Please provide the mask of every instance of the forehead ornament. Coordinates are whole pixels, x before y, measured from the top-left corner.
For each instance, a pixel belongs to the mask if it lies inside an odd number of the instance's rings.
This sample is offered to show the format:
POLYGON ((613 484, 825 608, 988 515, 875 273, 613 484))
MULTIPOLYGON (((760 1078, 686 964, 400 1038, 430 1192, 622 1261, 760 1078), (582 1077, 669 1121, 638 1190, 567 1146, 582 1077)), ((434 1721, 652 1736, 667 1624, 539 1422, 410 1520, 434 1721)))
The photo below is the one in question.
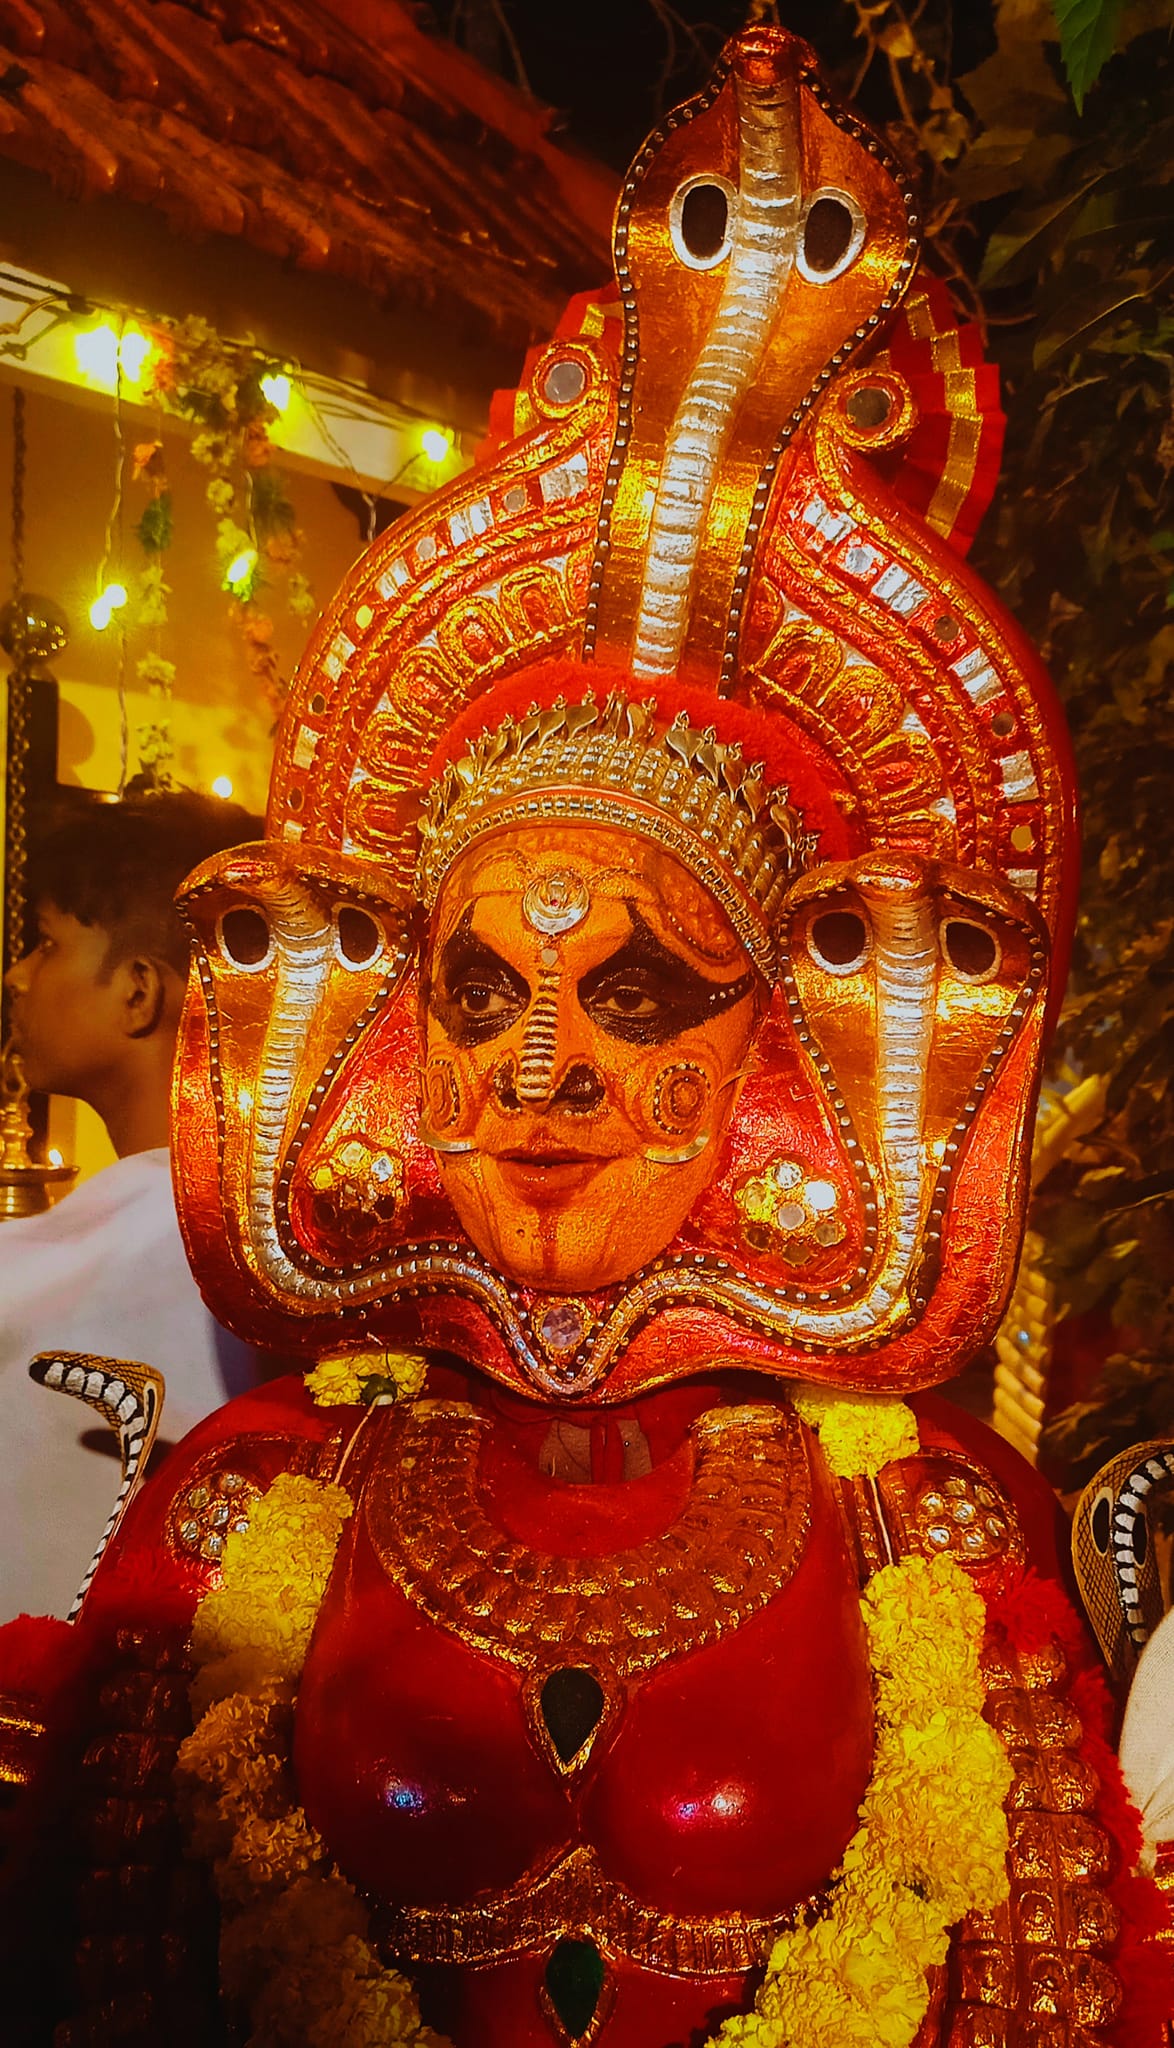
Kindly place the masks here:
POLYGON ((590 907, 589 891, 582 877, 572 870, 560 868, 530 882, 524 892, 522 900, 523 916, 532 929, 546 936, 559 936, 573 929, 583 921, 590 907))
POLYGON ((612 695, 601 705, 589 692, 582 702, 536 707, 471 741, 461 759, 450 763, 432 787, 424 816, 417 882, 424 906, 432 909, 447 871, 474 840, 503 827, 579 821, 622 827, 675 854, 724 909, 734 930, 765 977, 773 979, 777 964, 772 924, 788 888, 809 862, 815 846, 782 786, 769 787, 762 762, 746 762, 739 746, 720 743, 713 728, 697 730, 682 711, 666 728, 658 725, 654 704, 612 695))

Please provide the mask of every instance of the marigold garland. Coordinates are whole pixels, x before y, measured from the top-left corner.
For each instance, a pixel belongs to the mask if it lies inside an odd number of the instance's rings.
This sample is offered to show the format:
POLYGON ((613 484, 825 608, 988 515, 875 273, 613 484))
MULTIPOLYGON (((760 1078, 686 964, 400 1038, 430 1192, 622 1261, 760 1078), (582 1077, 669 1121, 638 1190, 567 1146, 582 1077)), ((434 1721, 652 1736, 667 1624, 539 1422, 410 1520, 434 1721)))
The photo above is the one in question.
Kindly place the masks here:
POLYGON ((322 1359, 306 1376, 307 1389, 318 1406, 376 1404, 412 1398, 420 1391, 428 1370, 427 1360, 419 1354, 387 1350, 373 1352, 347 1353, 322 1359))
POLYGON ((226 1996, 249 2012, 249 2048, 449 2048, 421 2019, 412 1987, 401 1974, 384 1966, 367 1938, 367 1913, 297 1802, 289 1763, 295 1690, 351 1502, 342 1488, 283 1473, 252 1508, 248 1529, 230 1535, 225 1546, 222 1585, 203 1599, 193 1625, 195 1731, 180 1748, 176 1769, 179 1803, 194 1854, 210 1859, 222 1908, 221 1985, 226 1996))
POLYGON ((248 1529, 229 1536, 225 1548, 221 1586, 202 1601, 193 1623, 192 1648, 198 1672, 192 1701, 198 1712, 232 1693, 259 1693, 268 1680, 297 1677, 302 1667, 343 1525, 353 1509, 348 1495, 341 1489, 288 1473, 280 1475, 252 1510, 248 1529))
POLYGON ((817 1433, 828 1467, 836 1477, 874 1476, 886 1463, 916 1453, 919 1444, 916 1419, 899 1396, 851 1393, 804 1384, 790 1388, 792 1402, 803 1421, 817 1433))
POLYGON ((980 1714, 984 1693, 979 1660, 986 1620, 984 1604, 959 1564, 945 1556, 904 1560, 877 1573, 862 1596, 876 1688, 877 1738, 872 1775, 856 1829, 833 1881, 829 1906, 818 1919, 780 1937, 752 2012, 725 2021, 708 2048, 843 2048, 854 2042, 874 2048, 909 2048, 928 2005, 927 1971, 945 1959, 950 1928, 972 1908, 991 1909, 1007 1896, 1007 1824, 1003 1806, 1014 1775, 1002 1745, 980 1714))
MULTIPOLYGON (((226 1996, 249 2011, 251 2048, 447 2048, 422 2022, 411 1985, 381 1963, 368 1938, 366 1911, 298 1804, 289 1765, 296 1686, 351 1502, 341 1488, 282 1473, 252 1510, 249 1528, 227 1540, 222 1584, 199 1607, 191 1640, 198 1670, 191 1694, 201 1719, 179 1754, 177 1780, 192 1849, 212 1862, 223 1913, 221 1983, 226 1996)), ((877 1736, 872 1776, 824 1913, 776 1941, 753 2011, 725 2021, 709 2048, 848 2048, 908 2048, 927 2010, 927 1971, 945 1959, 950 1928, 975 1906, 989 1910, 1007 1895, 1005 1800, 1013 1774, 1000 1741, 982 1718, 983 1685, 979 1662, 987 1611, 965 1572, 951 1557, 913 1557, 877 1572, 862 1596, 876 1694, 877 1736)), ((876 1471, 907 1447, 914 1421, 902 1404, 873 1397, 800 1396, 834 1471, 876 1471)), ((311 1377, 319 1401, 363 1400, 367 1358, 325 1360, 311 1377)))

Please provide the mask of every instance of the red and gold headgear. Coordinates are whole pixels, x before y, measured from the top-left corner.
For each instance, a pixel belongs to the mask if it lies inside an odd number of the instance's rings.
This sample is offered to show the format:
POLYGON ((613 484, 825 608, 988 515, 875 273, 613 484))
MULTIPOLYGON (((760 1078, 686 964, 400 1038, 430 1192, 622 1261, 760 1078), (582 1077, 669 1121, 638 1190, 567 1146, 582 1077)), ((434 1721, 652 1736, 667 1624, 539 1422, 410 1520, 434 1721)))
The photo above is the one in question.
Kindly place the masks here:
POLYGON ((519 1391, 608 1401, 717 1360, 855 1386, 909 1389, 953 1374, 996 1319, 1017 1255, 1049 962, 1065 952, 1073 893, 1072 781, 1063 726, 1037 657, 962 557, 992 487, 1001 428, 992 376, 939 286, 918 269, 917 195, 884 144, 831 97, 806 46, 785 31, 758 27, 730 43, 706 92, 671 114, 637 156, 616 209, 614 291, 576 301, 516 393, 497 402, 479 465, 388 531, 358 562, 309 644, 281 726, 265 842, 199 870, 187 897, 199 943, 178 1068, 179 1187, 189 1250, 215 1312, 246 1335, 309 1353, 406 1338, 456 1350, 519 1391), (675 854, 724 909, 772 995, 718 1174, 673 1245, 625 1281, 570 1301, 512 1284, 461 1233, 419 1129, 415 960, 422 922, 454 860, 480 837, 528 822, 616 823, 675 854))

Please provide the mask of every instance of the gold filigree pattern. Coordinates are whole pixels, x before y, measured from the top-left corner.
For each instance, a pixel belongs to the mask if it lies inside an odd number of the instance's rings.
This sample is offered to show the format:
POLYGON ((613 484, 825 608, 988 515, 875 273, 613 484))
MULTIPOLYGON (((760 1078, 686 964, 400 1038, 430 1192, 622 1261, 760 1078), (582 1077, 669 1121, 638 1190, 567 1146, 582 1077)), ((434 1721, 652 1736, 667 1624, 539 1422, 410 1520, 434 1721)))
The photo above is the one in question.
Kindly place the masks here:
POLYGON ((362 772, 347 797, 346 830, 352 850, 389 860, 399 880, 407 885, 414 862, 422 764, 426 763, 448 718, 472 697, 525 664, 562 651, 576 626, 565 574, 555 565, 536 563, 508 571, 496 594, 474 593, 452 604, 438 621, 433 645, 408 651, 397 668, 395 709, 377 709, 362 732, 359 759, 362 772))
POLYGON ((1010 1797, 1009 1899, 992 1913, 974 1913, 962 1924, 956 1954, 959 2005, 948 2040, 949 2048, 1030 2038, 1062 2048, 1093 2048, 1119 2011, 1122 1986, 1104 1955, 1118 1934, 1118 1914, 1102 1885, 1111 1870, 1112 1850, 1106 1833, 1091 1816, 1098 1788, 1096 1775, 1077 1753, 1082 1731, 1079 1717, 1064 1696, 1069 1669, 1057 1640, 1021 1657, 1005 1640, 984 1657, 991 1685, 986 1713, 1006 1745, 1017 1775, 1010 1797))
POLYGON ((249 1508, 260 1496, 260 1489, 234 1470, 226 1468, 212 1474, 188 1487, 173 1507, 173 1533, 177 1548, 210 1561, 218 1560, 222 1555, 227 1535, 247 1530, 249 1508))
POLYGON ((494 681, 532 660, 565 650, 579 635, 604 468, 614 428, 616 369, 612 351, 584 336, 543 350, 530 376, 524 438, 497 453, 491 468, 475 467, 406 517, 362 557, 311 639, 293 686, 279 741, 269 808, 269 830, 274 837, 321 839, 375 859, 395 883, 408 887, 414 865, 421 770, 456 713, 494 681), (584 374, 583 389, 571 404, 551 395, 551 371, 572 355, 584 374))
POLYGON ((58 2048, 90 2048, 97 2040, 160 2041, 173 2038, 181 2012, 189 2039, 214 2039, 219 2031, 216 1990, 208 1981, 204 1962, 214 1938, 204 1873, 190 1861, 177 1866, 172 1774, 178 1747, 192 1725, 187 1691, 190 1676, 185 1647, 154 1630, 121 1629, 116 1635, 114 1664, 98 1692, 88 1745, 80 1764, 71 1819, 87 1875, 78 1893, 74 1958, 77 2004, 53 2036, 58 2048))
POLYGON ((841 762, 873 843, 933 858, 950 856, 954 834, 940 807, 949 792, 941 761, 928 734, 908 731, 900 682, 872 663, 849 663, 845 646, 831 629, 795 614, 779 592, 764 582, 761 601, 773 606, 774 626, 762 651, 748 671, 751 699, 764 709, 788 715, 841 762))
MULTIPOLYGON (((1110 1838, 1092 1815, 1100 1783, 1079 1752, 1083 1733, 1080 1717, 1068 1696, 1071 1673, 1063 1646, 1053 1635, 1022 1651, 997 1632, 983 1650, 983 1667, 988 1689, 985 1713, 1006 1748, 1017 1775, 1008 1799, 1010 1896, 996 1911, 968 1914, 956 1936, 948 2026, 925 2040, 923 2047, 996 2048, 1097 2048, 1121 2005, 1121 1984, 1105 1955, 1118 1935, 1118 1914, 1103 1886, 1114 1866, 1110 1838)), ((896 1462, 881 1473, 875 1497, 893 1553, 950 1554, 974 1571, 1024 1562, 1025 1546, 1014 1505, 988 1471, 953 1452, 934 1452, 896 1462)), ((872 1501, 848 1494, 857 1524, 872 1522, 872 1501)), ((866 1555, 877 1547, 872 1526, 858 1533, 858 1545, 866 1555)))
POLYGON ((1157 1939, 1174 1951, 1174 1845, 1158 1844, 1154 1880, 1166 1904, 1168 1917, 1165 1926, 1158 1930, 1157 1939))
POLYGON ((658 733, 654 706, 613 693, 601 703, 592 696, 510 718, 472 742, 433 784, 423 821, 418 886, 424 908, 431 910, 446 874, 465 849, 483 833, 532 818, 601 822, 612 818, 619 797, 625 828, 676 852, 726 911, 734 928, 767 974, 773 973, 774 951, 768 931, 783 894, 813 848, 782 787, 767 787, 761 763, 744 759, 741 747, 719 744, 713 728, 695 729, 683 712, 658 733))
POLYGON ((414 1964, 484 1965, 517 1954, 543 1952, 565 1935, 590 1936, 605 1953, 622 1955, 641 1966, 684 1976, 729 1976, 760 1966, 774 1939, 817 1902, 809 1901, 775 1918, 758 1919, 741 1913, 694 1915, 661 1912, 642 1903, 602 1871, 594 1849, 580 1844, 535 1878, 461 1908, 382 1908, 373 1916, 374 1933, 382 1954, 414 1964))
POLYGON ((0 1784, 18 1787, 30 1783, 34 1773, 37 1748, 45 1732, 45 1721, 42 1713, 31 1701, 13 1693, 0 1693, 0 1784))
POLYGON ((218 1445, 197 1459, 171 1500, 164 1528, 164 1544, 172 1557, 218 1571, 227 1533, 247 1526, 249 1510, 267 1486, 270 1468, 310 1473, 325 1455, 324 1446, 298 1439, 257 1434, 228 1446, 218 1445))
POLYGON ((500 1531, 486 1512, 478 1482, 479 1448, 490 1417, 459 1402, 424 1401, 391 1418, 383 1461, 365 1488, 364 1511, 373 1546, 386 1572, 429 1617, 485 1653, 527 1667, 553 1650, 561 1663, 605 1668, 626 1678, 727 1636, 765 1606, 791 1577, 802 1555, 810 1524, 810 1480, 800 1426, 792 1410, 756 1404, 709 1410, 691 1428, 695 1475, 689 1497, 677 1520, 659 1537, 605 1557, 576 1558, 536 1552, 500 1531))
POLYGON ((374 1220, 391 1221, 403 1196, 403 1165, 397 1154, 357 1133, 342 1140, 327 1157, 318 1161, 308 1177, 319 1208, 344 1228, 350 1222, 360 1227, 374 1220))
POLYGON ((1026 1552, 1014 1508, 1007 1494, 989 1472, 954 1453, 937 1453, 901 1461, 886 1471, 879 1482, 884 1511, 897 1547, 903 1552, 919 1551, 926 1557, 947 1553, 965 1565, 1021 1564, 1026 1552))
POLYGON ((805 614, 813 614, 866 658, 888 641, 907 697, 901 722, 906 733, 927 734, 946 786, 934 813, 949 824, 948 858, 993 869, 1039 903, 1050 924, 1055 918, 1064 844, 1070 827, 1071 797, 1045 701, 1003 629, 966 584, 943 577, 938 559, 884 506, 845 426, 844 406, 834 396, 817 421, 810 448, 798 451, 791 485, 808 499, 799 519, 778 521, 765 571, 770 587, 805 614))
POLYGON ((839 1212, 841 1199, 837 1185, 818 1175, 810 1175, 799 1160, 780 1157, 769 1162, 761 1173, 748 1177, 735 1189, 734 1202, 740 1216, 740 1227, 745 1242, 753 1249, 775 1249, 791 1264, 802 1265, 817 1251, 837 1246, 848 1232, 839 1212))

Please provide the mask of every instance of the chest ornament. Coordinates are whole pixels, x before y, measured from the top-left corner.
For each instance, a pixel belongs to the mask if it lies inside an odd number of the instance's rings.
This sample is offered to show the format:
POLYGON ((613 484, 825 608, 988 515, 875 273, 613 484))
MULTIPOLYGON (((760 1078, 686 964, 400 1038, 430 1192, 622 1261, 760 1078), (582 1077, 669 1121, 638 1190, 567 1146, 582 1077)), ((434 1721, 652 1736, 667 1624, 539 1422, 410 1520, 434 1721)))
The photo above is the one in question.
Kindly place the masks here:
MULTIPOLYGON (((1075 1732, 1049 1703, 1002 1690, 999 1661, 982 1647, 992 1614, 960 1558, 932 1544, 875 1571, 862 1594, 878 1717, 874 1767, 855 1832, 820 1904, 781 1929, 724 1916, 707 1931, 676 1915, 671 1929, 602 1879, 588 1854, 565 1855, 507 1901, 479 1901, 474 1911, 436 1916, 413 1908, 395 1924, 364 1906, 295 1802, 288 1760, 291 1698, 350 1502, 337 1486, 281 1477, 225 1546, 222 1588, 203 1602, 192 1639, 203 1715, 177 1766, 201 1841, 221 1844, 216 1876, 229 1925, 246 1909, 251 1934, 289 1982, 289 2021, 347 2011, 351 2039, 367 2048, 445 2047, 421 2022, 408 1981, 379 1959, 384 1941, 410 1957, 478 1961, 525 1942, 527 1910, 539 1916, 544 1941, 566 1926, 582 1948, 639 1954, 682 1973, 727 1968, 776 1935, 754 2010, 738 2023, 765 2048, 840 2048, 845 2039, 875 2038, 880 2013, 892 2048, 909 2048, 930 2008, 928 1981, 946 1953, 950 1929, 962 1920, 967 2003, 999 2004, 980 1967, 1009 1910, 1007 1806, 1015 1813, 1010 1907, 1019 1911, 1019 1874, 1048 1804, 1024 1778, 1019 1743, 1030 1767, 1040 1740, 1067 1742, 1075 1732), (314 1970, 306 1972, 306 1940, 314 1933, 314 1970)), ((474 1500, 480 1419, 461 1405, 436 1403, 390 1419, 409 1483, 399 1496, 380 1490, 385 1510, 402 1501, 406 1547, 418 1546, 407 1515, 428 1483, 438 1524, 448 1526, 458 1505, 474 1500), (443 1419, 460 1483, 413 1460, 443 1419)), ((831 1461, 844 1481, 873 1480, 884 1449, 909 1429, 898 1407, 823 1398, 815 1425, 836 1447, 831 1461)), ((706 1449, 719 1456, 724 1435, 695 1425, 695 1479, 686 1507, 666 1536, 634 1548, 600 1598, 647 1584, 670 1536, 704 1559, 706 1449)), ((712 1411, 735 1437, 788 1456, 794 1417, 755 1408, 712 1411)), ((505 1620, 484 1594, 484 1563, 470 1561, 465 1601, 505 1635, 505 1620)), ((1092 1790, 1069 1797, 1062 1822, 1071 1830, 1092 1790)))
MULTIPOLYGON (((763 2048, 837 2048, 860 2015, 860 1998, 895 1997, 910 2017, 890 2034, 894 2044, 910 2042, 925 2009, 925 1969, 941 1959, 947 1927, 971 1906, 993 1906, 1006 1894, 1004 1794, 1011 1775, 1003 1746, 981 1718, 984 1603, 953 1557, 909 1558, 876 1574, 863 1596, 879 1715, 876 1764, 860 1818, 820 1918, 801 1920, 776 1940, 755 2015, 763 2048)), ((287 1791, 288 1686, 296 1678, 348 1505, 336 1488, 280 1479, 225 1549, 223 1586, 200 1609, 193 1640, 206 1712, 179 1761, 202 1836, 224 1842, 222 1901, 231 1918, 249 1900, 263 1907, 266 1943, 278 1931, 292 1970, 304 1912, 312 1923, 323 1911, 355 1938, 322 1949, 313 1993, 316 2010, 352 1992, 364 2004, 362 2041, 407 2042, 419 2023, 407 1982, 379 1961, 377 1932, 287 1791), (262 1787, 260 1806, 246 1787, 262 1787)), ((606 1638, 620 1657, 627 1643, 648 1667, 647 1606, 622 1597, 673 1577, 672 1548, 731 1580, 731 1602, 745 1602, 762 1543, 763 1511, 804 1449, 793 1414, 754 1407, 713 1411, 694 1426, 695 1474, 688 1502, 669 1532, 612 1560, 598 1603, 610 1606, 606 1638), (713 1523, 729 1526, 730 1510, 715 1491, 721 1474, 741 1507, 747 1537, 725 1553, 713 1544, 713 1523)), ((424 1487, 449 1565, 458 1510, 472 1539, 487 1524, 474 1487, 482 1420, 461 1405, 429 1403, 390 1418, 405 1486, 372 1488, 382 1543, 394 1533, 398 1555, 415 1556, 419 1586, 452 1582, 425 1579, 422 1544, 424 1487), (452 1468, 419 1457, 444 1422, 452 1468), (398 1505, 398 1532, 385 1526, 398 1505)), ((486 1589, 486 1554, 469 1560, 463 1603, 495 1641, 515 1642, 525 1607, 499 1608, 486 1589)), ((551 1560, 544 1598, 568 1575, 580 1593, 579 1561, 551 1560)), ((590 1890, 590 1871, 556 1867, 547 1882, 590 1890)), ((789 1534, 791 1561, 799 1554, 807 1515, 806 1498, 789 1534)), ((520 1546, 492 1530, 508 1570, 520 1546)), ((631 1927, 631 1938, 655 1941, 660 1929, 631 1927)), ((470 1940, 502 1930, 457 1929, 470 1940)))
POLYGON ((598 1939, 608 1952, 622 1955, 644 1967, 704 1978, 740 1974, 757 1969, 779 1934, 790 1929, 821 1902, 814 1900, 772 1920, 735 1912, 719 1915, 657 1912, 606 1875, 593 1848, 581 1844, 564 1853, 544 1874, 513 1891, 461 1908, 377 1908, 372 1916, 372 1937, 379 1951, 417 1964, 487 1965, 520 1954, 541 1952, 560 1939, 598 1939))
POLYGON ((709 1410, 692 1426, 693 1482, 683 1509, 662 1533, 629 1549, 586 1558, 540 1552, 508 1534, 490 1518, 479 1477, 482 1446, 492 1418, 461 1403, 427 1400, 391 1419, 384 1458, 365 1489, 364 1512, 372 1545, 386 1573, 428 1617, 488 1655, 522 1665, 603 1666, 621 1678, 649 1672, 667 1658, 703 1647, 741 1626, 788 1583, 802 1555, 810 1525, 810 1476, 798 1417, 791 1411, 760 1403, 709 1410))

